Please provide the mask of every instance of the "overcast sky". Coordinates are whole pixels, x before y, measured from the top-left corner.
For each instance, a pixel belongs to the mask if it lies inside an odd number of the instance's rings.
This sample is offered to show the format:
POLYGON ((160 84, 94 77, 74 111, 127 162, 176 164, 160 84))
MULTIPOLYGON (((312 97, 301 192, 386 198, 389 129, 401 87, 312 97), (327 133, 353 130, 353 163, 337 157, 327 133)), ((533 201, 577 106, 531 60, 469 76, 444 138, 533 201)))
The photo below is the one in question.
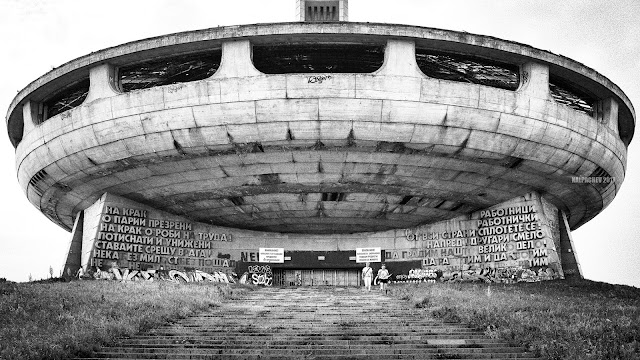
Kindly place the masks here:
MULTIPOLYGON (((73 59, 101 49, 144 38, 176 32, 220 26, 258 23, 295 21, 295 0, 182 0, 178 1, 144 0, 111 0, 107 2, 84 0, 0 0, 0 63, 3 74, 0 89, 0 112, 4 114, 18 91, 43 74, 73 59)), ((635 105, 640 109, 640 1, 636 0, 436 0, 349 0, 349 21, 395 23, 440 28, 493 36, 526 44, 569 57, 595 69, 621 87, 635 105)), ((7 136, 6 126, 3 121, 0 133, 0 184, 2 204, 0 208, 0 276, 15 281, 26 281, 30 273, 36 279, 48 277, 50 265, 58 275, 65 259, 71 234, 53 224, 28 202, 16 179, 13 148, 7 136)), ((639 135, 629 147, 628 168, 624 183, 614 202, 592 221, 572 233, 578 257, 586 278, 594 280, 640 287, 640 241, 640 192, 639 135)))

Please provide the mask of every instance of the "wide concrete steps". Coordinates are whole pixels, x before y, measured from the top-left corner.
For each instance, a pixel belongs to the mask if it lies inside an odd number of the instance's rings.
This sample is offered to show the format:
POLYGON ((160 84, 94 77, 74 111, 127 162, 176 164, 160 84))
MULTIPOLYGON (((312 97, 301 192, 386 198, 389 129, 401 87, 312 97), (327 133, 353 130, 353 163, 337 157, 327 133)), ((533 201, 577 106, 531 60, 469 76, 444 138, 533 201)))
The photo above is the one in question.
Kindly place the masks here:
POLYGON ((445 323, 429 316, 426 311, 414 308, 408 302, 394 299, 379 293, 350 288, 321 289, 317 288, 265 288, 248 293, 245 298, 226 303, 209 311, 118 342, 95 353, 93 359, 535 359, 524 348, 510 346, 504 341, 490 338, 461 324, 445 323))

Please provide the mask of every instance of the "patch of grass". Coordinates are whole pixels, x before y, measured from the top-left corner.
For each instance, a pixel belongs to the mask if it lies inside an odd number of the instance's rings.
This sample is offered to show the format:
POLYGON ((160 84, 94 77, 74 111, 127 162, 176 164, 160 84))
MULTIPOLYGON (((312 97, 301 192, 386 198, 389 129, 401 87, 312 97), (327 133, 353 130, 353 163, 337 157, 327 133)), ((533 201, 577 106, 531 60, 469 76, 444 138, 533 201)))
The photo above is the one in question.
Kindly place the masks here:
POLYGON ((536 283, 525 283, 506 285, 471 284, 467 283, 404 285, 394 285, 391 289, 395 296, 411 299, 417 307, 422 307, 433 315, 446 321, 458 320, 486 333, 490 337, 506 340, 513 345, 523 346, 538 355, 551 359, 640 359, 640 289, 627 286, 606 284, 585 280, 559 280, 536 283))
POLYGON ((230 286, 208 283, 177 284, 165 282, 76 281, 68 283, 53 282, 23 283, 0 282, 0 359, 64 359, 76 356, 87 356, 101 345, 112 342, 115 338, 132 335, 218 305, 221 301, 247 291, 247 287, 230 286))

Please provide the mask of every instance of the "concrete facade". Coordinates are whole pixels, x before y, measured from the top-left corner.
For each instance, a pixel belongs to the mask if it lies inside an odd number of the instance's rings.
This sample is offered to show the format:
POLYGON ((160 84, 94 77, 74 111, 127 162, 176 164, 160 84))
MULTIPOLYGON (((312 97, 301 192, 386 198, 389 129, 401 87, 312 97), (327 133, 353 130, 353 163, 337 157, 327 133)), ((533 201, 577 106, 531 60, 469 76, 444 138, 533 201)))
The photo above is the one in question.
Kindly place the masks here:
MULTIPOLYGON (((34 81, 16 96, 7 115, 8 136, 16 147, 17 176, 30 202, 54 222, 71 231, 77 217, 107 193, 199 223, 270 233, 275 240, 284 234, 313 234, 315 241, 294 246, 321 251, 320 239, 342 234, 401 231, 466 216, 528 194, 540 194, 558 213, 568 232, 593 218, 613 200, 625 176, 627 147, 633 136, 636 115, 626 95, 605 77, 575 61, 528 46, 480 35, 400 25, 349 23, 292 23, 226 27, 169 35, 110 48, 76 59, 34 81), (252 61, 252 46, 282 43, 327 43, 349 44, 362 43, 384 45, 384 64, 374 73, 266 74, 257 70, 252 61), (209 49, 221 49, 223 59, 214 75, 202 80, 122 93, 118 80, 118 68, 134 62, 209 49), (434 79, 425 75, 416 64, 416 48, 466 54, 517 65, 521 83, 515 91, 481 85, 434 79), (90 80, 89 92, 83 104, 44 120, 40 105, 49 95, 86 77, 90 80), (574 84, 597 99, 593 117, 555 101, 549 91, 550 75, 574 84)), ((91 210, 83 215, 85 220, 97 216, 91 210)))
MULTIPOLYGON (((419 227, 367 233, 320 235, 260 232, 215 226, 199 223, 110 194, 105 194, 85 212, 84 220, 77 225, 85 228, 81 237, 76 235, 71 244, 65 272, 73 275, 79 266, 89 270, 100 269, 110 275, 123 276, 122 271, 142 272, 152 277, 159 271, 189 272, 196 270, 227 282, 248 282, 254 275, 263 276, 268 285, 296 283, 296 271, 301 285, 308 284, 336 285, 337 277, 343 277, 344 285, 359 286, 358 270, 364 265, 357 262, 357 248, 380 248, 380 260, 386 262, 395 282, 479 280, 497 282, 536 281, 563 278, 567 275, 580 275, 576 262, 561 261, 561 249, 572 251, 572 244, 564 244, 557 209, 538 194, 533 193, 512 199, 499 205, 464 216, 419 227), (260 259, 260 248, 279 248, 284 250, 283 261, 265 264, 260 259), (327 279, 326 269, 339 271, 332 280, 327 279)), ((374 264, 375 271, 381 266, 374 264)))

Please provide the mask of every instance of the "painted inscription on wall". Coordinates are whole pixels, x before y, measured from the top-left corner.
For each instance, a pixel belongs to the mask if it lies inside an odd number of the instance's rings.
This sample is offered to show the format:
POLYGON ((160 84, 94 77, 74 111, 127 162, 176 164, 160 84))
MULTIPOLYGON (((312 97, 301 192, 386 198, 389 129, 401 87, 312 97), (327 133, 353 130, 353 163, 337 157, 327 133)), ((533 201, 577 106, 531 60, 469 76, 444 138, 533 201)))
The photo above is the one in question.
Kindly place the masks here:
POLYGON ((469 220, 450 221, 441 226, 426 227, 404 230, 404 236, 411 247, 385 252, 387 261, 421 260, 424 273, 415 271, 409 274, 397 274, 397 281, 424 281, 436 279, 440 281, 479 280, 494 282, 534 281, 558 278, 562 276, 556 245, 554 238, 556 234, 554 221, 549 219, 540 211, 543 199, 538 198, 518 203, 514 205, 480 211, 469 220))
POLYGON ((112 206, 106 205, 101 216, 90 265, 100 268, 120 267, 135 270, 160 269, 182 269, 197 268, 206 272, 214 272, 222 268, 235 268, 235 261, 230 259, 228 255, 219 251, 217 244, 221 242, 233 241, 231 234, 194 231, 193 224, 189 222, 152 218, 146 210, 112 206))

